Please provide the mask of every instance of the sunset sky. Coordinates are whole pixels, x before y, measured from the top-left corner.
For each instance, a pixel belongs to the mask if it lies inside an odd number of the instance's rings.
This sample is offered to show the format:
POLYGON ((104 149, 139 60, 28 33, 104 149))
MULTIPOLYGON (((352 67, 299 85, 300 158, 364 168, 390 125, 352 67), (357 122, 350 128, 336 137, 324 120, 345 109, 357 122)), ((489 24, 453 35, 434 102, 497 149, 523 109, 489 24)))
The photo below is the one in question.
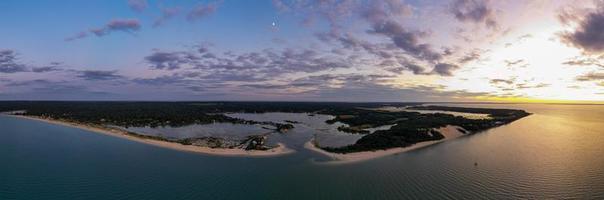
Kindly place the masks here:
POLYGON ((407 1, 395 0, 374 1, 336 0, 299 1, 295 0, 254 1, 100 0, 39 0, 35 1, 2 0, 0 7, 0 100, 235 100, 324 101, 459 101, 604 102, 604 1, 496 0, 407 1))

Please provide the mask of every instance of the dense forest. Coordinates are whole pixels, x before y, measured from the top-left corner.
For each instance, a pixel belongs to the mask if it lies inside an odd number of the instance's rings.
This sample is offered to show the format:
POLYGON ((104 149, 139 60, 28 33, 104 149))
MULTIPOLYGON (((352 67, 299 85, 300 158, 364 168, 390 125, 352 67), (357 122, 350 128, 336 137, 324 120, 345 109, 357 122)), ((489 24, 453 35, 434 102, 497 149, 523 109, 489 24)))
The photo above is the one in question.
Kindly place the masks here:
POLYGON ((285 112, 338 114, 348 112, 358 107, 378 107, 386 105, 404 106, 418 104, 398 103, 322 103, 300 102, 110 102, 76 101, 65 102, 61 101, 0 101, 0 112, 23 110, 25 115, 37 116, 70 120, 89 123, 109 124, 128 127, 133 126, 139 127, 144 126, 172 126, 176 127, 193 124, 204 124, 216 122, 249 123, 255 123, 250 121, 244 121, 226 116, 221 113, 238 112, 252 113, 275 112, 285 112))
POLYGON ((112 125, 127 127, 141 127, 148 126, 152 127, 165 126, 178 127, 193 124, 205 124, 217 122, 224 122, 248 124, 263 124, 272 125, 279 129, 293 128, 292 124, 279 124, 268 122, 260 122, 238 119, 226 116, 222 113, 237 112, 257 113, 268 112, 313 112, 334 109, 341 109, 352 108, 356 106, 376 106, 380 104, 315 103, 277 102, 93 102, 89 101, 77 102, 45 101, 2 101, 0 105, 0 112, 23 110, 25 115, 44 117, 86 123, 112 125))

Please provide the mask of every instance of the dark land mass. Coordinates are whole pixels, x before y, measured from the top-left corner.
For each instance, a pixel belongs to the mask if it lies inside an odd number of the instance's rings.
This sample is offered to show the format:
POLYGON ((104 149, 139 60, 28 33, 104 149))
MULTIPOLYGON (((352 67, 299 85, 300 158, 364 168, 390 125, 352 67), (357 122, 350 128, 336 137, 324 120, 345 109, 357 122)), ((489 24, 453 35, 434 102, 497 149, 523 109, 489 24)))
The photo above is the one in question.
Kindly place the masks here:
POLYGON ((531 114, 522 110, 502 109, 468 108, 437 106, 413 106, 412 109, 423 110, 435 110, 471 113, 488 114, 490 118, 486 119, 470 119, 460 116, 456 116, 449 114, 438 113, 430 114, 422 114, 418 112, 398 112, 367 110, 357 110, 347 113, 339 113, 335 119, 328 121, 329 123, 340 122, 347 124, 351 127, 365 126, 374 127, 392 124, 396 124, 388 130, 379 130, 365 136, 358 140, 355 144, 339 148, 322 147, 327 151, 341 153, 368 151, 398 147, 406 147, 416 143, 421 142, 444 139, 443 135, 434 129, 451 125, 458 126, 462 128, 461 132, 465 134, 477 133, 491 128, 507 124, 531 114))
MULTIPOLYGON (((0 112, 21 111, 21 115, 32 116, 99 126, 143 127, 147 126, 151 127, 168 126, 175 127, 196 124, 206 124, 218 122, 245 124, 257 124, 270 125, 278 132, 284 132, 295 127, 296 122, 290 121, 283 123, 237 119, 224 115, 224 113, 240 112, 247 113, 285 112, 334 115, 334 119, 326 121, 326 123, 340 122, 349 126, 340 127, 339 130, 351 133, 367 134, 352 145, 337 148, 321 147, 326 151, 342 153, 377 150, 398 147, 406 147, 419 142, 444 139, 443 135, 434 129, 450 125, 462 127, 468 133, 474 133, 515 121, 530 114, 521 110, 499 109, 469 108, 434 106, 423 106, 419 103, 348 103, 326 102, 96 102, 30 101, 0 101, 0 112), (437 110, 486 114, 490 115, 490 119, 472 119, 446 114, 423 114, 416 112, 396 112, 382 111, 368 108, 379 108, 385 106, 392 106, 397 107, 410 106, 414 109, 423 110, 437 110), (385 125, 394 125, 388 130, 379 130, 370 134, 364 129, 378 127, 385 125)), ((226 141, 219 138, 194 138, 172 141, 190 145, 202 145, 218 147, 229 147, 245 145, 245 149, 265 149, 263 135, 249 137, 241 141, 226 141)), ((158 137, 139 135, 135 133, 129 133, 136 136, 160 140, 167 140, 158 137)))

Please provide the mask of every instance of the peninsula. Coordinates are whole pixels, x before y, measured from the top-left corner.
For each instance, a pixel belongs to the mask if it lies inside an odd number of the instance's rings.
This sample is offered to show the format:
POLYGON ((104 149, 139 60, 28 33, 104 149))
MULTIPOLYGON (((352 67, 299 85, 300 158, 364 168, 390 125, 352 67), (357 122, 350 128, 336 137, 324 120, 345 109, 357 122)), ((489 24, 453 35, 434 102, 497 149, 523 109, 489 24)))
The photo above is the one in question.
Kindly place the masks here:
POLYGON ((268 143, 273 134, 287 135, 298 126, 307 126, 305 122, 292 119, 269 120, 260 118, 252 120, 233 117, 228 113, 299 113, 309 117, 319 115, 332 117, 322 122, 327 125, 340 124, 334 132, 341 134, 357 135, 358 140, 347 145, 334 146, 324 145, 313 137, 300 142, 304 147, 328 156, 335 160, 347 162, 359 161, 407 151, 463 136, 477 133, 495 127, 507 124, 531 114, 521 110, 449 107, 443 106, 427 106, 417 103, 320 103, 298 102, 56 102, 52 101, 40 102, 13 101, 0 103, 0 111, 8 115, 79 128, 149 144, 173 149, 218 155, 241 156, 273 156, 296 152, 279 141, 268 143), (170 127, 184 127, 192 125, 218 124, 239 125, 245 127, 260 126, 265 131, 241 134, 234 137, 219 134, 178 137, 168 134, 150 134, 131 130, 130 127, 146 127, 150 129, 170 127), (481 117, 466 117, 473 114, 481 117), (393 107, 398 109, 384 109, 393 107))

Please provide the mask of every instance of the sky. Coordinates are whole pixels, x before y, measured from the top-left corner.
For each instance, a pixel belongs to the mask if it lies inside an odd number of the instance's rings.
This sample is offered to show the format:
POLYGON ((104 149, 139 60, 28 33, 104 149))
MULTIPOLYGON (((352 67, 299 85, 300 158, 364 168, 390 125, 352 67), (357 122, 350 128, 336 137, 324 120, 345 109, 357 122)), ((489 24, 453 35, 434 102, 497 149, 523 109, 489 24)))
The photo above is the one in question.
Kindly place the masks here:
POLYGON ((351 0, 275 0, 271 1, 197 0, 62 0, 2 0, 0 7, 0 100, 131 100, 154 101, 255 101, 436 102, 604 102, 604 1, 574 0, 563 1, 545 0, 383 0, 373 1, 351 0))

